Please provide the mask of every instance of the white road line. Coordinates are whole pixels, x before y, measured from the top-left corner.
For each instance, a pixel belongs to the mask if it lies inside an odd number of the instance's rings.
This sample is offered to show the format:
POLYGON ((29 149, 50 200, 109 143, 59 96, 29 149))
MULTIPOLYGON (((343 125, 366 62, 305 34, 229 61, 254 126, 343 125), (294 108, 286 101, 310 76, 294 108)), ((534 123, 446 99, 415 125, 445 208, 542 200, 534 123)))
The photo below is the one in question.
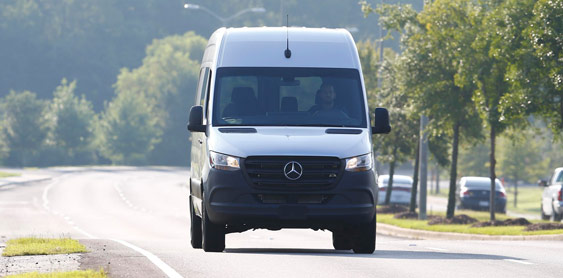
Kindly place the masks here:
POLYGON ((527 265, 532 265, 534 264, 526 261, 520 260, 508 259, 504 259, 504 261, 506 261, 516 263, 527 265))
POLYGON ((449 251, 446 249, 439 248, 429 247, 424 247, 427 249, 435 251, 445 252, 449 251))
POLYGON ((154 264, 165 273, 168 277, 173 278, 182 278, 182 276, 178 273, 171 267, 164 262, 159 258, 153 254, 141 248, 122 240, 116 239, 112 239, 112 240, 132 249, 140 253, 146 257, 154 264))
MULTIPOLYGON (((136 251, 140 253, 147 258, 156 266, 162 271, 169 277, 174 278, 184 278, 178 273, 171 267, 165 263, 159 258, 153 254, 147 251, 129 243, 125 241, 117 239, 112 239, 112 240, 136 251)), ((44 189, 42 197, 43 201, 43 207, 49 212, 55 215, 60 214, 73 228, 87 237, 91 239, 98 239, 98 238, 75 225, 71 218, 61 213, 53 211, 49 206, 48 193, 49 189, 57 182, 55 180, 44 189)), ((114 185, 117 190, 119 188, 114 185)))

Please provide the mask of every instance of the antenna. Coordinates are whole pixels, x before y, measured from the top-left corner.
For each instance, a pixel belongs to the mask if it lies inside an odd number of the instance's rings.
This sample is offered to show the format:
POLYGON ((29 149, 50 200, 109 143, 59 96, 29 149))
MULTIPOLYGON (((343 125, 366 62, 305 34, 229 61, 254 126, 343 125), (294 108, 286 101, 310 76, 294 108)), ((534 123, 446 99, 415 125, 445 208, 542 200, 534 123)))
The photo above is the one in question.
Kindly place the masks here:
POLYGON ((284 52, 285 57, 289 59, 291 56, 291 50, 289 48, 289 41, 288 30, 289 26, 288 13, 286 16, 286 49, 284 52))

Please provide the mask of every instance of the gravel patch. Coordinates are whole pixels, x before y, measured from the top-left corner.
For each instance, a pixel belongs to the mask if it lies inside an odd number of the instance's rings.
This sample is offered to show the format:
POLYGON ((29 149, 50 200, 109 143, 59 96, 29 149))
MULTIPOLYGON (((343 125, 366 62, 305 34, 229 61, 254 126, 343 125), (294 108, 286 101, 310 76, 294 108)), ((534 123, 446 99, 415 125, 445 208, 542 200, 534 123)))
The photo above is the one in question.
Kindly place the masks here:
MULTIPOLYGON (((80 265, 79 261, 81 257, 81 254, 59 254, 57 255, 44 255, 18 256, 8 257, 0 256, 0 276, 3 276, 31 272, 36 272, 43 273, 54 272, 71 271, 78 270, 80 265)), ((0 254, 2 253, 5 247, 5 243, 1 242, 0 245, 0 254)))

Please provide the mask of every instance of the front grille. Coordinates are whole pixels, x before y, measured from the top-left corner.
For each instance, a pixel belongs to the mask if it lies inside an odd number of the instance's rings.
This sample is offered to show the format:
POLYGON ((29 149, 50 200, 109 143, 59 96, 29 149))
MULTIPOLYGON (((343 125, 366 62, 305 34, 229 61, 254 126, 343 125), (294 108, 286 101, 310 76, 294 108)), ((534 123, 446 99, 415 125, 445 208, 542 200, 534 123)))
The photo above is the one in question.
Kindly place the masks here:
POLYGON ((256 156, 254 157, 249 157, 244 161, 245 170, 253 185, 259 188, 276 189, 280 189, 284 190, 289 189, 321 189, 331 187, 338 179, 342 171, 340 158, 332 157, 282 157, 284 156, 272 157, 256 156), (284 173, 284 168, 287 163, 292 161, 298 162, 302 167, 302 173, 301 177, 295 180, 288 179, 284 173))

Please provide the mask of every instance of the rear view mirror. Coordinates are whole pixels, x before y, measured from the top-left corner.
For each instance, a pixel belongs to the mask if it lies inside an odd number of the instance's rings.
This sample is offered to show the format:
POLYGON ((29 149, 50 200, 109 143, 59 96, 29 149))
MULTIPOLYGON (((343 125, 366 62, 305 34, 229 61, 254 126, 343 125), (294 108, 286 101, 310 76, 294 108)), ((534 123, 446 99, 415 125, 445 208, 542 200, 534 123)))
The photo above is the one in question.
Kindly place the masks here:
POLYGON ((383 108, 376 108, 375 111, 375 125, 372 129, 372 134, 386 134, 390 132, 391 128, 389 122, 389 114, 387 109, 383 108))
POLYGON ((206 125, 203 125, 203 110, 202 106, 193 106, 190 110, 189 119, 187 129, 192 132, 205 132, 206 130, 206 125))
POLYGON ((542 179, 543 180, 538 180, 538 185, 541 187, 546 187, 547 185, 547 181, 542 179))

